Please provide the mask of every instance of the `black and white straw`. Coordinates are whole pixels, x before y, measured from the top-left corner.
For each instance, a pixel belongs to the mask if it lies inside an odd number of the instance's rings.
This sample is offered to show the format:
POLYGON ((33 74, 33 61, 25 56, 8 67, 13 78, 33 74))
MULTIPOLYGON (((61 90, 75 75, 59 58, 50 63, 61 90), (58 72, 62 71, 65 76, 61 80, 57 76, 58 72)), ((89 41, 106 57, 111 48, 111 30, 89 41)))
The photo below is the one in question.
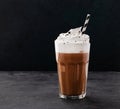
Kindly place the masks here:
POLYGON ((86 29, 90 19, 90 14, 87 14, 85 22, 81 29, 81 34, 85 33, 86 29))

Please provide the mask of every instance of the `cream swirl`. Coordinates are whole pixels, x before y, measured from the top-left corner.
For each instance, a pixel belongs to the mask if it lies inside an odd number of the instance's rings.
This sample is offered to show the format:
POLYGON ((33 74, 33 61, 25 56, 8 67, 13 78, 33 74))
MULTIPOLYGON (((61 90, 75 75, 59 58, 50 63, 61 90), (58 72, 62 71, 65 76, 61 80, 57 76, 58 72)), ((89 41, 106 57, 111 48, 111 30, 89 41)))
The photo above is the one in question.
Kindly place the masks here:
POLYGON ((55 48, 56 52, 67 53, 75 53, 86 52, 84 53, 89 52, 90 43, 89 42, 89 36, 86 34, 81 34, 80 30, 81 30, 80 26, 79 28, 71 29, 66 33, 61 33, 57 38, 55 41, 55 48))
POLYGON ((77 27, 79 28, 71 29, 66 33, 63 33, 59 34, 59 35, 56 40, 58 44, 59 43, 65 43, 63 44, 68 43, 77 43, 75 44, 80 43, 89 43, 89 36, 86 34, 81 34, 80 29, 81 31, 81 27, 77 27))

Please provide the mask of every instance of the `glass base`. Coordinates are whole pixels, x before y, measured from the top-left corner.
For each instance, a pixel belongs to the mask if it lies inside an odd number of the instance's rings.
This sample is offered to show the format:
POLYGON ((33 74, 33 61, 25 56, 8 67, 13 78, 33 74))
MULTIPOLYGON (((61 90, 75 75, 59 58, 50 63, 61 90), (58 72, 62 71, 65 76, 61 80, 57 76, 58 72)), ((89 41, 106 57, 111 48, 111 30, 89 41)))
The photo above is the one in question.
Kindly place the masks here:
POLYGON ((83 99, 86 95, 86 93, 83 94, 75 96, 71 96, 60 94, 59 95, 60 98, 65 99, 83 99))

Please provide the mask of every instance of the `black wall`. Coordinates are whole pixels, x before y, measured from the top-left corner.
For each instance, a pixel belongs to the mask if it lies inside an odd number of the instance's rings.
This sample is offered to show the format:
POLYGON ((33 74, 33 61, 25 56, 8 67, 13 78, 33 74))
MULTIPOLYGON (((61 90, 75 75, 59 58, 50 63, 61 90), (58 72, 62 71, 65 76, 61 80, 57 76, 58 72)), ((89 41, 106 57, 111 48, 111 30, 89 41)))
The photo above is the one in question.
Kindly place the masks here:
POLYGON ((82 25, 87 13, 91 13, 92 14, 90 22, 86 32, 88 34, 91 36, 91 43, 90 66, 90 70, 115 70, 120 71, 120 12, 119 14, 120 6, 120 0, 0 0, 0 70, 56 70, 56 65, 54 49, 54 41, 59 33, 68 31, 71 28, 77 27, 82 25))

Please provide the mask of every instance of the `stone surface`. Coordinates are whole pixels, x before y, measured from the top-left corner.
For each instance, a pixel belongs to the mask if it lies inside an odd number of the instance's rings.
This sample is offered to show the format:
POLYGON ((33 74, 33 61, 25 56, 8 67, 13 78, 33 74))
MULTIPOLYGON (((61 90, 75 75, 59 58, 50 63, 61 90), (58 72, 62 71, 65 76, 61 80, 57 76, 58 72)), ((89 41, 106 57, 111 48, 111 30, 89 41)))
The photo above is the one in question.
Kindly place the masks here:
POLYGON ((58 94, 58 83, 57 78, 58 80, 57 73, 55 72, 36 72, 32 71, 34 72, 0 72, 0 109, 119 109, 120 107, 120 72, 90 72, 89 75, 88 83, 87 94, 86 98, 82 100, 65 100, 59 99, 58 94))

